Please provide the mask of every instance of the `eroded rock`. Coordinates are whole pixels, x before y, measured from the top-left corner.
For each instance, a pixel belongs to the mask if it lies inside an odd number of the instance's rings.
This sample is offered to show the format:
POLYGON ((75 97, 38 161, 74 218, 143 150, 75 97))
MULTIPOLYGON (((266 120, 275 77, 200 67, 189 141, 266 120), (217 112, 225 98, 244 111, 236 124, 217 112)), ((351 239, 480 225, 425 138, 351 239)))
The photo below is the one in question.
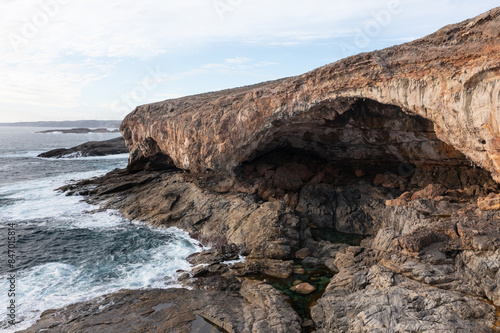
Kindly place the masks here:
POLYGON ((104 141, 93 141, 82 144, 71 148, 65 149, 66 148, 55 149, 38 155, 38 157, 49 158, 62 158, 79 157, 102 156, 118 154, 128 154, 129 151, 125 144, 125 140, 121 137, 116 138, 104 141))
MULTIPOLYGON (((180 98, 138 107, 122 123, 121 130, 131 152, 130 166, 143 164, 142 160, 159 153, 169 156, 177 168, 188 170, 212 184, 226 184, 240 164, 262 153, 284 145, 316 152, 327 159, 363 161, 368 157, 373 161, 401 161, 408 163, 434 162, 452 164, 457 162, 467 164, 467 157, 491 173, 496 180, 500 180, 500 157, 497 150, 499 136, 498 101, 500 55, 499 35, 500 9, 496 8, 473 19, 445 27, 433 34, 406 44, 350 57, 299 76, 241 88, 180 98), (376 116, 359 119, 356 115, 368 113, 376 116)), ((296 188, 299 180, 294 178, 284 185, 288 188, 296 188)))

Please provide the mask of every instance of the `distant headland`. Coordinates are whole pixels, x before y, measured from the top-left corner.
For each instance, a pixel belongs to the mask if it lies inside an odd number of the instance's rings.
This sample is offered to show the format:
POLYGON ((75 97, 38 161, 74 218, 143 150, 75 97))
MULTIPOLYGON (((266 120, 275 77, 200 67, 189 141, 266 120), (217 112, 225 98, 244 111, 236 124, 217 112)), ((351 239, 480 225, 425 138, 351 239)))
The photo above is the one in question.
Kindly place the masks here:
POLYGON ((103 128, 92 129, 86 128, 73 128, 71 129, 56 129, 46 130, 35 132, 37 133, 48 134, 52 133, 73 134, 77 134, 96 133, 116 133, 120 132, 118 128, 111 129, 103 128))
POLYGON ((119 128, 122 120, 77 120, 75 121, 46 121, 26 122, 4 123, 0 123, 0 126, 33 127, 58 127, 75 128, 79 127, 92 128, 119 128))

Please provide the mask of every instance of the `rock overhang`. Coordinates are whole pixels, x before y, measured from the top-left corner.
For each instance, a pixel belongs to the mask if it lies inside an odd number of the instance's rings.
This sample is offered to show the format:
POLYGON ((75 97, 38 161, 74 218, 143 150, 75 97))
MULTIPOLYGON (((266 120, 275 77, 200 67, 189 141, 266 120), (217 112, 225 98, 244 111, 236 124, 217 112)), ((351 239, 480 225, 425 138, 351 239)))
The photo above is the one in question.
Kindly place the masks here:
POLYGON ((121 129, 131 153, 130 169, 142 169, 153 158, 165 162, 164 167, 175 167, 187 170, 200 179, 212 179, 213 183, 231 182, 235 169, 241 164, 275 148, 286 145, 315 151, 319 154, 340 157, 344 148, 344 158, 367 159, 386 157, 412 162, 429 159, 437 163, 465 163, 467 158, 490 172, 496 181, 500 181, 500 7, 474 18, 445 28, 416 41, 382 50, 350 57, 299 76, 252 86, 192 96, 141 106, 126 117, 122 124, 121 129), (385 120, 384 130, 372 128, 373 136, 369 137, 353 129, 349 122, 360 108, 366 108, 373 116, 367 120, 358 116, 358 127, 380 124, 380 118, 385 120), (365 148, 369 143, 378 143, 378 150, 365 148), (395 135, 399 128, 402 134, 395 135), (365 149, 355 149, 364 145, 365 149))

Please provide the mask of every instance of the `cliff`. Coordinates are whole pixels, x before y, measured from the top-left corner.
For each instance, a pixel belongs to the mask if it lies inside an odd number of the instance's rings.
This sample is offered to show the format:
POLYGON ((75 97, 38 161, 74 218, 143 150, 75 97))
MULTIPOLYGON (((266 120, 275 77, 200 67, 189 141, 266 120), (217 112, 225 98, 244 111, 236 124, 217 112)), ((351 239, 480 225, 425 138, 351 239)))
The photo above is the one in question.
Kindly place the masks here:
POLYGON ((469 159, 490 172, 496 181, 500 181, 500 7, 472 19, 445 27, 433 34, 413 42, 369 53, 360 54, 317 69, 303 75, 247 87, 170 100, 138 107, 123 120, 121 130, 131 154, 130 169, 140 170, 150 161, 161 157, 161 164, 191 171, 197 178, 229 181, 229 187, 233 186, 232 177, 240 164, 279 147, 288 146, 312 151, 329 160, 398 160, 417 164, 423 162, 455 163, 469 159), (366 103, 371 111, 362 124, 349 124, 345 119, 366 103), (413 131, 413 123, 403 122, 408 114, 428 121, 424 133, 413 131))
POLYGON ((443 28, 436 33, 407 44, 348 58, 297 77, 252 86, 188 97, 137 107, 122 123, 121 130, 131 153, 127 170, 115 170, 102 177, 62 187, 67 195, 82 195, 87 202, 118 210, 127 218, 144 221, 155 226, 179 227, 210 248, 186 258, 194 266, 190 272, 179 272, 179 282, 192 290, 125 291, 43 314, 40 321, 25 332, 37 332, 43 330, 91 332, 102 330, 132 332, 195 331, 258 332, 498 332, 500 327, 500 194, 499 126, 500 116, 500 7, 470 20, 443 28))

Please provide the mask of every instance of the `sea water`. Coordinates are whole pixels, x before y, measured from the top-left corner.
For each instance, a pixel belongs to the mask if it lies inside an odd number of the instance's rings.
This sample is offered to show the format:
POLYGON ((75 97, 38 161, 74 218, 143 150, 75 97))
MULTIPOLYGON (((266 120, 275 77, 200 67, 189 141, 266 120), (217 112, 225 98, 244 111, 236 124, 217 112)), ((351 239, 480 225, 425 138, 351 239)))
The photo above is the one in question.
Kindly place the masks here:
POLYGON ((39 128, 0 127, 0 332, 13 332, 27 328, 37 320, 43 311, 63 307, 72 303, 86 300, 123 289, 156 288, 168 288, 177 287, 177 270, 189 270, 189 265, 184 259, 189 255, 199 250, 199 245, 184 232, 176 228, 164 229, 151 228, 140 222, 126 220, 116 211, 90 213, 98 208, 82 201, 82 197, 66 195, 53 190, 70 182, 102 175, 116 168, 126 167, 128 154, 99 157, 56 159, 44 159, 35 157, 40 153, 55 148, 68 148, 85 142, 112 139, 120 134, 38 134, 39 128), (9 229, 11 234, 15 234, 15 262, 12 267, 8 261, 9 229), (15 300, 15 325, 9 324, 8 305, 15 300), (13 267, 15 272, 15 296, 9 295, 10 284, 9 279, 13 267))

